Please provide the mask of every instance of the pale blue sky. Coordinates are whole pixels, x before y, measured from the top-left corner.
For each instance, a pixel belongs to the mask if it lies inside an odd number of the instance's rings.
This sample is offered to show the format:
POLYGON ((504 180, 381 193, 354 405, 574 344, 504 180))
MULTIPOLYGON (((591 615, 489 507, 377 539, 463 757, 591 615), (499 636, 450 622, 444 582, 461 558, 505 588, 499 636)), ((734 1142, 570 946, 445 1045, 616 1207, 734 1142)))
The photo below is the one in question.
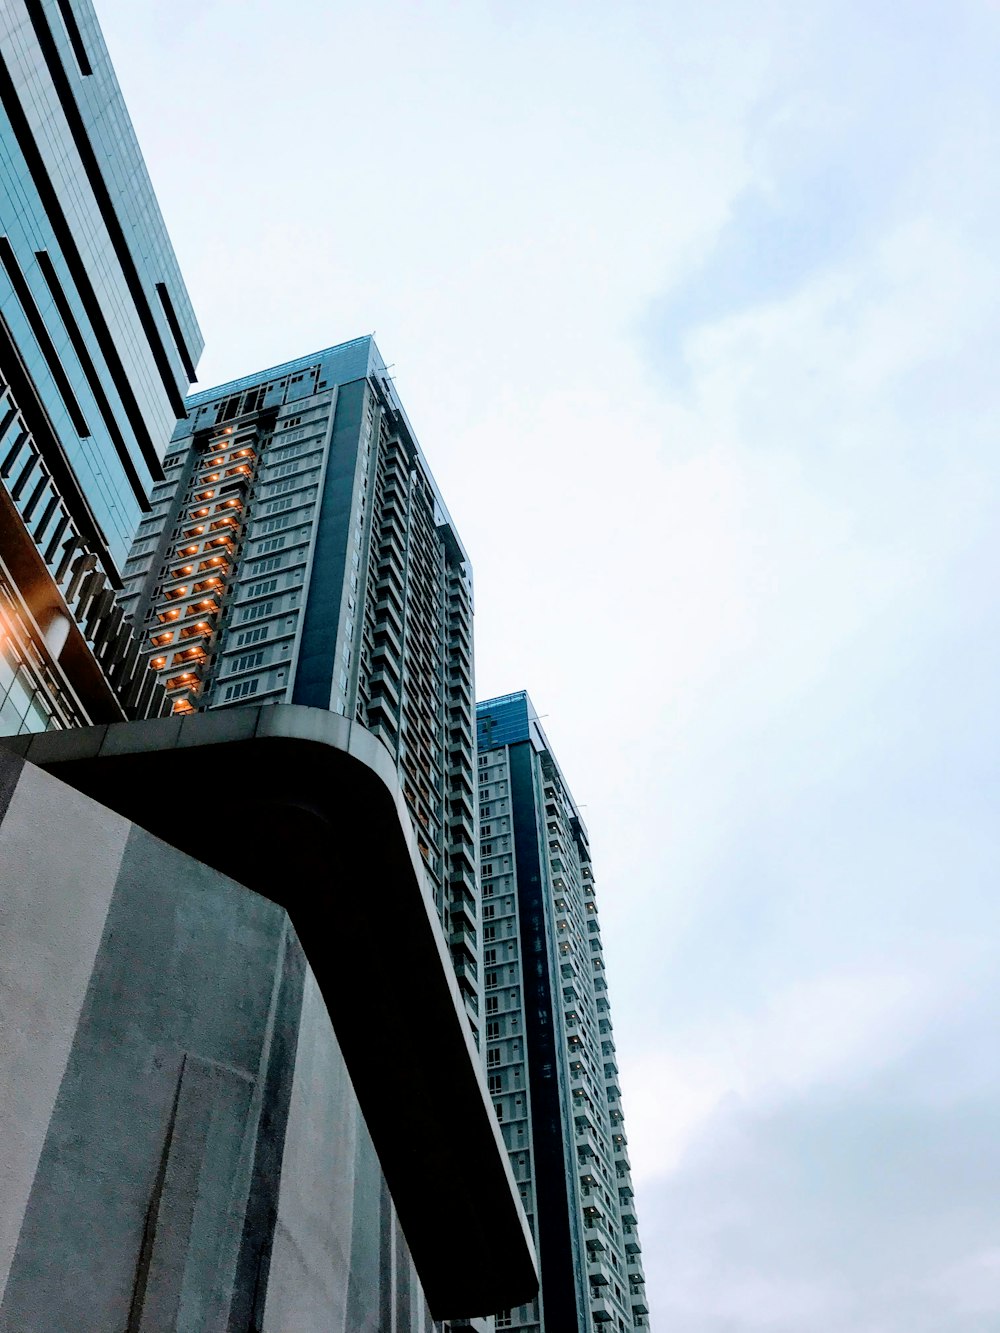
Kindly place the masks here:
POLYGON ((476 568, 479 694, 529 689, 589 823, 595 852, 654 1327, 680 1333, 994 1333, 1000 1322, 1000 983, 997 972, 1000 622, 997 440, 1000 5, 993 0, 941 3, 630 3, 257 0, 98 0, 99 12, 207 341, 205 386, 374 329, 476 568))

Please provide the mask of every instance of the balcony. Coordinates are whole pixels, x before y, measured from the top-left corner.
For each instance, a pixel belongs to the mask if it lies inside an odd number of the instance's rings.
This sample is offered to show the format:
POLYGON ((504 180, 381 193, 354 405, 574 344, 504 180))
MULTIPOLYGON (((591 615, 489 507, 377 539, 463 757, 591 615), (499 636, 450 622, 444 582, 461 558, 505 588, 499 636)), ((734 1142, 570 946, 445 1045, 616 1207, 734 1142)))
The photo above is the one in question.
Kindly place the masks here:
POLYGON ((453 963, 455 975, 463 991, 469 994, 476 994, 478 990, 478 969, 475 961, 461 953, 453 955, 453 963))
MULTIPOLYGON (((463 892, 453 900, 450 908, 452 921, 458 928, 460 923, 464 923, 464 928, 474 932, 477 925, 476 913, 474 900, 467 892, 463 892)), ((451 881, 454 888, 454 877, 451 881)))
POLYGON ((207 553, 210 552, 216 553, 223 552, 231 556, 234 554, 237 548, 235 541, 229 535, 219 535, 205 542, 203 546, 203 552, 207 553))
POLYGON ((180 691, 194 692, 201 687, 196 671, 185 671, 167 680, 165 684, 167 694, 173 694, 180 691))
POLYGON ((463 865, 453 864, 450 871, 449 878, 453 894, 457 891, 461 892, 462 899, 468 897, 470 901, 478 897, 478 892, 474 878, 463 865))
POLYGON ((457 929, 453 929, 450 935, 449 940, 453 955, 456 959, 464 955, 475 963, 478 957, 476 930, 470 927, 463 922, 457 929))
POLYGON ((186 626, 180 630, 180 639, 194 639, 212 634, 212 627, 207 621, 201 620, 193 624, 186 626))
POLYGON ((203 662, 206 656, 204 647, 200 645, 194 645, 174 654, 171 664, 172 667, 184 667, 194 665, 203 662))
POLYGON ((450 834, 453 841, 466 840, 470 845, 474 844, 474 830, 472 820, 460 807, 457 811, 453 807, 448 816, 448 825, 450 834))
POLYGON ((220 609, 220 603, 212 598, 205 598, 186 607, 184 611, 184 618, 195 617, 202 618, 217 614, 220 609))
POLYGON ((222 578, 216 575, 212 575, 194 584, 192 591, 196 594, 209 594, 213 596, 220 594, 223 584, 222 578))
POLYGON ((385 670, 377 670, 371 675, 369 683, 373 698, 377 694, 387 694, 394 709, 399 710, 399 693, 397 683, 385 670))
POLYGON ((588 1278, 592 1286, 596 1286, 607 1285, 611 1280, 611 1271, 609 1265, 602 1260, 596 1260, 588 1263, 587 1270, 588 1278))
POLYGON ((615 1317, 615 1311, 613 1306, 603 1296, 596 1299, 592 1298, 590 1304, 592 1317, 595 1323, 612 1323, 615 1317))

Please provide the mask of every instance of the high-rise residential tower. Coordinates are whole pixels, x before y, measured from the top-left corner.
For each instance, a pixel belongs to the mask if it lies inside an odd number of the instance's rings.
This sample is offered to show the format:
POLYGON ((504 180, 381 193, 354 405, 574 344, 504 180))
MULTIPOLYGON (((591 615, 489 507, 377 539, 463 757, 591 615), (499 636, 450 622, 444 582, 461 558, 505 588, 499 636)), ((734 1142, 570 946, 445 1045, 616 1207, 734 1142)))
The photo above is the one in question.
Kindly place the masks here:
POLYGON ((479 1026, 472 616, 471 567, 374 341, 363 337, 192 396, 165 460, 167 478, 153 492, 154 513, 141 523, 126 568, 126 611, 144 635, 151 673, 164 685, 174 714, 260 703, 301 703, 341 714, 379 736, 397 771, 422 859, 474 1029, 479 1026))
POLYGON ((495 1325, 527 1333, 646 1329, 648 1314, 592 868, 586 828, 525 691, 478 703, 477 712, 484 988, 484 1042, 489 1084, 519 1190, 535 1237, 541 1273, 541 1293, 529 1305, 500 1312, 495 1325))
POLYGON ((9 0, 0 9, 0 618, 0 733, 31 731, 148 715, 160 702, 115 603, 124 560, 153 483, 162 477, 161 460, 203 344, 90 0, 9 0))

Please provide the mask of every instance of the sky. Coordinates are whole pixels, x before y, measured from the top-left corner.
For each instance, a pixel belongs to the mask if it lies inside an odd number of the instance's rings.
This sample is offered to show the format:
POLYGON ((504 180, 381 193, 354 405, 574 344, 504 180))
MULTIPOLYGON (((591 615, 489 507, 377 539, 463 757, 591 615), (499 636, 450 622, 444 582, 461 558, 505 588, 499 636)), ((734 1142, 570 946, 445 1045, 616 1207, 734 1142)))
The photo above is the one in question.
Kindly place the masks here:
POLYGON ((199 372, 202 387, 373 331, 474 565, 478 696, 528 688, 590 829, 653 1327, 663 1333, 982 1333, 1000 1328, 1000 856, 1000 481, 995 424, 999 402, 1000 5, 997 1, 643 0, 369 0, 97 0, 98 13, 208 345, 199 372))

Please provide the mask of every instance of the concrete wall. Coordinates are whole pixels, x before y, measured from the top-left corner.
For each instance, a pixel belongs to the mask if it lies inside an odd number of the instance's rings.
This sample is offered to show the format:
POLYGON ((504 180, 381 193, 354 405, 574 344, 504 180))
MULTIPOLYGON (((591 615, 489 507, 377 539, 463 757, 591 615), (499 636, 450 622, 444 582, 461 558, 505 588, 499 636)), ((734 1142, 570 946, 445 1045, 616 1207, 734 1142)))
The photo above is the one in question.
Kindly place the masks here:
POLYGON ((423 1333, 432 1323, 323 1000, 284 910, 11 755, 0 750, 0 1333, 110 1333, 252 1331, 263 1333, 423 1333))

